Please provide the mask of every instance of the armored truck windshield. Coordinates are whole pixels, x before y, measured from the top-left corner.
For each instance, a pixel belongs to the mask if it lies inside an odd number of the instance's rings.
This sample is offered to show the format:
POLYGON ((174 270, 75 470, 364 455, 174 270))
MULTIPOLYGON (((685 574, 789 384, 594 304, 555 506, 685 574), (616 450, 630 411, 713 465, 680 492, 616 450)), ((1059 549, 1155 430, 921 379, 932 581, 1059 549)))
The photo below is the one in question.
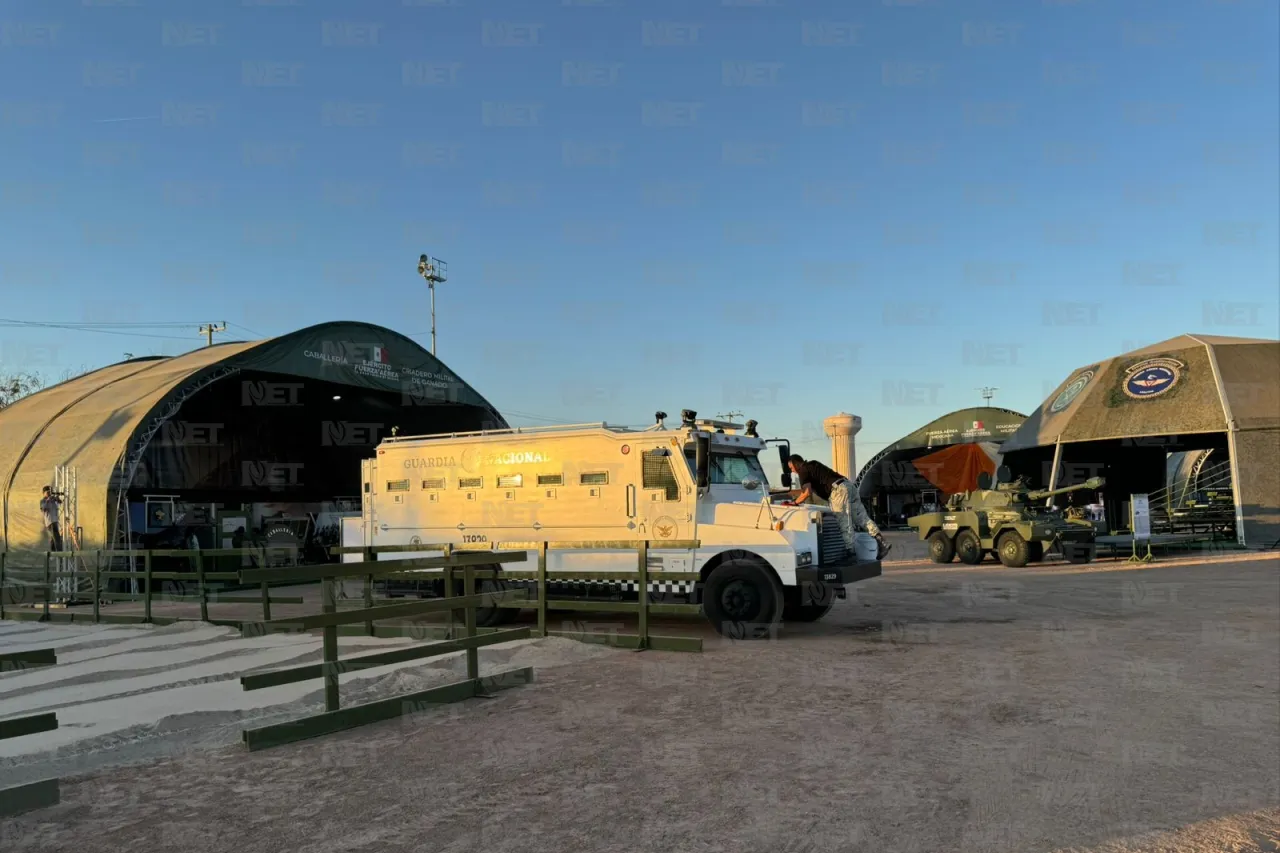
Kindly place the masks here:
MULTIPOLYGON (((739 451, 714 451, 710 454, 708 467, 709 481, 710 485, 740 485, 744 479, 756 480, 763 484, 767 484, 768 480, 755 452, 738 450, 739 451)), ((691 471, 696 471, 696 459, 693 449, 687 449, 685 455, 691 471)))

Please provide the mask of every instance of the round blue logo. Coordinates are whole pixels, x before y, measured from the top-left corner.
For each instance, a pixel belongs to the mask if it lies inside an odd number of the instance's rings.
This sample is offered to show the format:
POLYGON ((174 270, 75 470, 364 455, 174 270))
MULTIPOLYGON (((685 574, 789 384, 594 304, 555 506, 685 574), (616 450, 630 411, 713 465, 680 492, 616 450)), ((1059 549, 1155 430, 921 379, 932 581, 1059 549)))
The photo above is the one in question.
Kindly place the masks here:
POLYGON ((1181 369, 1186 366, 1181 362, 1167 357, 1143 361, 1127 369, 1123 387, 1124 393, 1132 399, 1149 399, 1163 395, 1173 388, 1180 379, 1181 369))
POLYGON ((1092 368, 1084 371, 1076 377, 1062 390, 1049 407, 1050 413, 1058 413, 1067 407, 1079 395, 1096 373, 1092 368))

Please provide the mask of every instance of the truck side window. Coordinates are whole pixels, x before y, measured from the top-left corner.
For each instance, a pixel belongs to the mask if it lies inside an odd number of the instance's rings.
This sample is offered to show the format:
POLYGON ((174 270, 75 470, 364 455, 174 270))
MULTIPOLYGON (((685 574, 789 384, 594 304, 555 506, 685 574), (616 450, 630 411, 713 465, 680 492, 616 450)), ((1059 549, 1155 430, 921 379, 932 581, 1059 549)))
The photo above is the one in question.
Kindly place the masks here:
POLYGON ((663 450, 645 452, 643 457, 642 486, 646 489, 664 489, 666 501, 679 501, 679 485, 671 465, 669 455, 663 450))

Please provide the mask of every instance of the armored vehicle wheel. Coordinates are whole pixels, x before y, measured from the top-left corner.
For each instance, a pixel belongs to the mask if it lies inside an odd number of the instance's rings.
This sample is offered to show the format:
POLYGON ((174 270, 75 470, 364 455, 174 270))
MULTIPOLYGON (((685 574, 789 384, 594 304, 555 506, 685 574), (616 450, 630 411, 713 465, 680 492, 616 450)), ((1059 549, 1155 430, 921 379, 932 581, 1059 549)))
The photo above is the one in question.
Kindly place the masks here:
POLYGON ((834 605, 836 599, 833 588, 825 588, 816 595, 806 595, 800 587, 789 587, 784 589, 782 620, 786 622, 816 622, 826 616, 834 605))
POLYGON ((1069 563, 1078 564, 1083 564, 1091 562, 1096 555, 1096 545, 1093 544, 1063 543, 1063 553, 1069 563))
POLYGON ((783 609, 783 589, 771 573, 756 561, 736 559, 727 561, 716 567, 709 575, 702 590, 702 602, 705 615, 718 634, 736 639, 769 638, 772 634, 772 627, 780 621, 783 609))
POLYGON ((1044 543, 1039 541, 1029 542, 1029 558, 1031 562, 1041 562, 1044 558, 1044 543))
POLYGON ((943 531, 936 531, 928 537, 929 554, 932 562, 945 564, 953 561, 956 553, 955 543, 943 531))
POLYGON ((1030 559, 1030 549, 1029 544, 1017 531, 1011 530, 1002 535, 997 544, 997 553, 1001 562, 1007 567, 1018 568, 1024 567, 1030 559))
POLYGON ((968 529, 959 532, 954 541, 955 552, 961 561, 970 565, 976 565, 982 562, 985 552, 976 533, 968 529))

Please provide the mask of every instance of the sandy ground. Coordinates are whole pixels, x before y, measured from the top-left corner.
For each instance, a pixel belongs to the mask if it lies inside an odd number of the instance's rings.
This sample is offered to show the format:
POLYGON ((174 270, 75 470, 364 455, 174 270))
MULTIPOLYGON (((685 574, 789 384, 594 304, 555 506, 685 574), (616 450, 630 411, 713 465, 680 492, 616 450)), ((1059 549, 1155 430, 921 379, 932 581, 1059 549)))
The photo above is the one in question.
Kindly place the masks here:
POLYGON ((500 663, 538 665, 538 682, 483 699, 262 753, 190 742, 163 760, 64 779, 62 805, 0 823, 0 850, 114 851, 144 844, 151 850, 408 851, 844 851, 1260 851, 1280 849, 1280 560, 1244 557, 1168 562, 1137 568, 1114 563, 1010 569, 895 563, 820 623, 786 629, 775 641, 738 643, 708 639, 703 655, 595 650, 566 666, 555 640, 535 640, 500 663))

